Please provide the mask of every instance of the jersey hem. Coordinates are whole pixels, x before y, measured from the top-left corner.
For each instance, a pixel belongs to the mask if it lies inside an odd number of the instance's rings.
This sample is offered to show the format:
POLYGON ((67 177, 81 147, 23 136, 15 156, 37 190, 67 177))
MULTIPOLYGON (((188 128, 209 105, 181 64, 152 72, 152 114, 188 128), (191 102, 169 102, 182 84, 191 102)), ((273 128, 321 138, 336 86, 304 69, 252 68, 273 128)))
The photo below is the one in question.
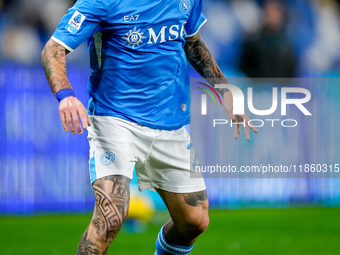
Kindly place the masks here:
POLYGON ((159 125, 154 125, 149 122, 146 122, 138 120, 138 121, 135 119, 126 117, 126 116, 120 114, 106 113, 100 113, 98 112, 94 113, 88 109, 87 111, 89 116, 93 116, 112 117, 117 118, 134 123, 135 123, 148 127, 152 129, 165 130, 171 131, 173 130, 177 130, 181 128, 186 125, 190 124, 190 120, 187 120, 182 123, 174 125, 165 126, 159 125))
POLYGON ((198 33, 200 29, 207 21, 207 19, 205 19, 199 27, 196 32, 185 36, 185 38, 192 37, 198 33))
POLYGON ((72 52, 75 50, 73 49, 60 40, 56 38, 53 36, 50 38, 59 44, 67 49, 68 51, 72 52))

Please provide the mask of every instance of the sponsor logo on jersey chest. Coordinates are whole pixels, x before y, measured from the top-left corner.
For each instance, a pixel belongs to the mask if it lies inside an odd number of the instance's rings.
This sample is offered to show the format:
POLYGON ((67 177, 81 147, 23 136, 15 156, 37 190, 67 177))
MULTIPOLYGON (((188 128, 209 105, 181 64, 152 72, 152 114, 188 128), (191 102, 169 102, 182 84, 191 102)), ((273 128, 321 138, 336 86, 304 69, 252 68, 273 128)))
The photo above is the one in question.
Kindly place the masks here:
POLYGON ((129 33, 126 33, 126 36, 122 38, 125 39, 129 46, 130 44, 134 50, 135 45, 136 46, 139 46, 140 43, 143 43, 142 39, 146 38, 140 30, 137 30, 135 26, 134 30, 130 30, 129 33))
MULTIPOLYGON (((180 37, 184 38, 186 34, 184 26, 186 24, 184 23, 181 25, 178 24, 169 26, 164 26, 159 29, 149 28, 147 30, 146 35, 148 34, 148 39, 146 44, 151 44, 164 43, 164 42, 177 40, 180 37)), ((143 39, 147 38, 147 36, 146 36, 144 36, 144 32, 141 32, 139 28, 138 31, 136 27, 134 29, 125 34, 127 35, 122 37, 126 42, 128 45, 132 46, 133 49, 140 44, 143 43, 143 39)))

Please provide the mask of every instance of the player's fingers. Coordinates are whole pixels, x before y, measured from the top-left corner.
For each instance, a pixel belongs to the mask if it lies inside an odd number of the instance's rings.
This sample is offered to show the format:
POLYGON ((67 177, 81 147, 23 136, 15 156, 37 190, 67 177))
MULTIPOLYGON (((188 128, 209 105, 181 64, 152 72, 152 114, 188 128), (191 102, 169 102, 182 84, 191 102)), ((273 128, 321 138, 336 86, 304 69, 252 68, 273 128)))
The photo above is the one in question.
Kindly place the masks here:
POLYGON ((244 127, 246 138, 247 141, 250 141, 250 130, 248 125, 246 124, 244 127))
POLYGON ((81 123, 84 129, 87 129, 88 125, 88 119, 87 112, 85 110, 81 110, 77 112, 79 113, 78 114, 80 118, 81 123))
POLYGON ((235 127, 234 134, 234 138, 237 139, 238 139, 238 137, 237 124, 235 127))
POLYGON ((60 111, 59 112, 59 113, 62 125, 66 133, 67 131, 68 133, 68 128, 66 122, 66 117, 64 112, 60 111))
POLYGON ((67 112, 65 113, 66 117, 66 122, 72 134, 75 135, 76 133, 73 123, 71 113, 69 112, 67 112))
POLYGON ((247 122, 249 123, 249 126, 251 130, 255 133, 258 133, 258 131, 256 127, 255 128, 252 122, 252 121, 247 122))
MULTIPOLYGON (((242 123, 243 123, 243 117, 242 117, 238 115, 234 117, 236 117, 236 118, 235 122, 242 123)), ((237 134, 240 134, 241 133, 240 129, 241 131, 241 124, 237 124, 237 134)))
POLYGON ((87 112, 86 113, 88 126, 91 126, 91 124, 89 116, 87 112))
POLYGON ((78 114, 77 110, 76 112, 75 110, 73 113, 72 111, 72 115, 73 121, 78 133, 81 134, 83 134, 83 130, 81 124, 78 114))
POLYGON ((227 108, 226 111, 229 117, 229 118, 232 122, 236 122, 236 117, 233 113, 232 109, 227 108))
POLYGON ((258 131, 256 127, 254 127, 254 125, 247 115, 245 115, 246 124, 247 124, 254 133, 258 133, 258 131))
POLYGON ((238 136, 240 132, 240 126, 238 123, 235 127, 234 134, 234 138, 237 139, 238 139, 238 136))

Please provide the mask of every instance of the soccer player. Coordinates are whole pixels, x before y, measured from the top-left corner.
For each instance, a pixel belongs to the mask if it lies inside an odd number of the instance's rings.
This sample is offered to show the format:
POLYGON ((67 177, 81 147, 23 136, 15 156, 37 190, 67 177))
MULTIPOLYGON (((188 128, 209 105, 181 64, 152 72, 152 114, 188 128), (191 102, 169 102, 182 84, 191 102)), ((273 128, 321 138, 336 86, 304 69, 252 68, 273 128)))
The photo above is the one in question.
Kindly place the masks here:
MULTIPOLYGON (((96 201, 92 220, 81 239, 76 254, 107 254, 108 248, 118 233, 128 213, 129 201, 129 184, 135 168, 140 190, 155 189, 163 199, 172 217, 161 229, 156 240, 156 254, 190 254, 197 237, 208 227, 208 202, 203 178, 189 178, 193 167, 189 157, 195 153, 190 145, 190 138, 184 127, 190 120, 190 86, 188 62, 213 86, 217 83, 228 83, 197 31, 207 21, 202 12, 202 0, 145 0, 141 1, 129 0, 78 0, 62 19, 53 36, 47 43, 42 53, 42 61, 49 84, 54 94, 60 102, 59 113, 64 130, 73 134, 83 134, 83 128, 88 129, 88 138, 90 145, 90 175, 96 201), (87 110, 77 98, 67 77, 66 66, 66 54, 72 51, 88 39, 91 73, 88 85, 89 100, 87 110)), ((232 95, 227 89, 218 89, 224 97, 223 105, 230 118, 248 122, 248 115, 236 116, 232 115, 232 95)), ((249 127, 256 133, 256 129, 245 124, 246 139, 250 140, 249 127)), ((240 125, 236 125, 235 139, 240 132, 240 125)))

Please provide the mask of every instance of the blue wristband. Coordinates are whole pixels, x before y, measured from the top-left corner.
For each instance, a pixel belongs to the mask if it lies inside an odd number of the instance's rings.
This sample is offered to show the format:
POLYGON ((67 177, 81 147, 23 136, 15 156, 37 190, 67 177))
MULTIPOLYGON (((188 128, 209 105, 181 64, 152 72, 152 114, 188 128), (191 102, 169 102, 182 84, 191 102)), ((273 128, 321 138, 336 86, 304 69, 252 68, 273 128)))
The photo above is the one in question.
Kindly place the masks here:
POLYGON ((73 90, 74 89, 67 88, 69 89, 63 89, 59 91, 56 93, 56 97, 59 102, 66 98, 71 96, 75 97, 76 96, 73 90))

